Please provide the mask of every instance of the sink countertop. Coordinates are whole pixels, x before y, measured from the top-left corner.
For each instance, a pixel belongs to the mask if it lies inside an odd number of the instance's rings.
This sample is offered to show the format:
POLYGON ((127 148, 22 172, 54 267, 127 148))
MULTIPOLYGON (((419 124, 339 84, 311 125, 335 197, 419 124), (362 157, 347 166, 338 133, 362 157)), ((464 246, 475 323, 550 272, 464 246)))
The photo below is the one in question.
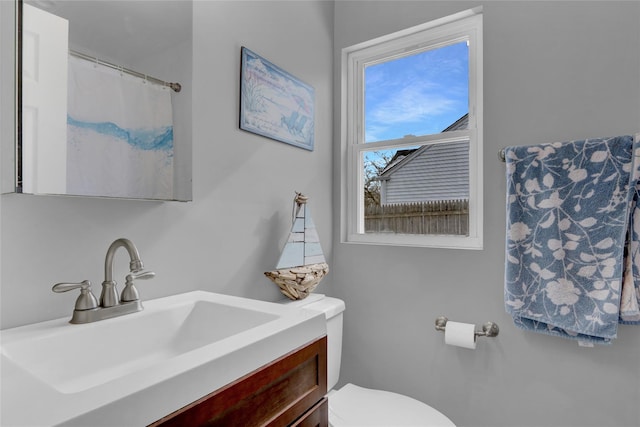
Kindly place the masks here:
POLYGON ((326 322, 322 313, 280 304, 260 301, 200 291, 186 293, 144 302, 145 311, 86 325, 70 325, 68 317, 26 326, 0 331, 0 342, 2 347, 0 424, 10 426, 58 425, 81 426, 137 426, 151 423, 309 342, 326 334, 326 322), (188 301, 193 299, 236 305, 275 314, 274 319, 214 342, 151 364, 135 371, 75 392, 66 392, 51 385, 20 365, 20 361, 12 359, 4 350, 14 341, 65 333, 71 328, 109 328, 110 322, 135 321, 136 317, 149 316, 171 303, 188 301))

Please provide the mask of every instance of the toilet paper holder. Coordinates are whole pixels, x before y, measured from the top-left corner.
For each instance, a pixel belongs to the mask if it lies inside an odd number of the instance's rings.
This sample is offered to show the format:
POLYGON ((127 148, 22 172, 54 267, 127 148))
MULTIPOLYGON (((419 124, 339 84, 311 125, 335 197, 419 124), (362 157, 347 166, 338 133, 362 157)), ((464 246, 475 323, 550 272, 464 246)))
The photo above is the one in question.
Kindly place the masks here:
MULTIPOLYGON (((481 331, 477 330, 475 332, 475 336, 496 337, 499 332, 499 328, 497 324, 493 322, 487 322, 483 324, 481 331)), ((436 330, 444 332, 448 321, 447 317, 443 316, 438 316, 435 321, 435 328, 436 330)))

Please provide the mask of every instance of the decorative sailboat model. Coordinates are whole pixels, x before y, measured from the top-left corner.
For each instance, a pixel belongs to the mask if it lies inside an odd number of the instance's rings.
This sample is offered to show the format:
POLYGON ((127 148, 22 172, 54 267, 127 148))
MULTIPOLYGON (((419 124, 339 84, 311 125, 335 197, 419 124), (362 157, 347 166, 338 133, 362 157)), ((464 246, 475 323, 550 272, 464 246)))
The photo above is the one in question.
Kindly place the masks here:
POLYGON ((308 198, 297 191, 294 200, 293 224, 286 244, 282 252, 275 270, 263 273, 276 284, 284 295, 293 300, 300 300, 306 298, 317 286, 324 276, 328 273, 329 269, 324 257, 316 228, 306 204, 308 198))

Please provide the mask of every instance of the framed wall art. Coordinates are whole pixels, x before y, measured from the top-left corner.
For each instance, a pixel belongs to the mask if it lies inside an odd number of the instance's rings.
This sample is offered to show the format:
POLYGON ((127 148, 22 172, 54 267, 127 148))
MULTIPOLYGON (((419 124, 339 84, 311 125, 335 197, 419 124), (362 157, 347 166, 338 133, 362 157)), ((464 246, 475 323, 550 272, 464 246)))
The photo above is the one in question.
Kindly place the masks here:
POLYGON ((315 119, 315 93, 314 88, 243 46, 241 52, 241 65, 240 128, 246 131, 312 151, 314 147, 315 119))

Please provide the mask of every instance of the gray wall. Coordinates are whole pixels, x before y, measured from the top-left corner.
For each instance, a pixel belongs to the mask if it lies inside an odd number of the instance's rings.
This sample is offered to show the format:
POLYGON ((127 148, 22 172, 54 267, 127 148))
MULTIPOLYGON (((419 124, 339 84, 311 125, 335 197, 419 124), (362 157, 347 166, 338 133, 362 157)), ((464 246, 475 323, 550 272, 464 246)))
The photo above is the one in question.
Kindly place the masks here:
MULTIPOLYGON (((504 215, 503 211, 504 167, 494 154, 503 146, 636 132, 640 115, 640 55, 638 51, 640 4, 487 2, 485 10, 485 250, 466 251, 347 245, 338 242, 339 203, 339 145, 332 121, 339 116, 339 80, 333 81, 340 48, 455 12, 479 3, 447 2, 335 2, 317 2, 196 2, 194 7, 193 152, 194 202, 185 204, 11 195, 1 196, 1 328, 5 328, 69 315, 75 296, 50 292, 55 281, 91 279, 99 289, 107 245, 121 235, 136 241, 146 265, 158 273, 157 279, 139 284, 143 299, 200 289, 270 300, 280 299, 279 291, 261 273, 274 266, 288 230, 293 190, 306 192, 332 271, 317 290, 344 298, 347 303, 343 381, 392 390, 425 400, 451 417, 459 425, 514 426, 632 426, 640 420, 640 369, 637 362, 640 328, 621 326, 618 340, 609 348, 580 349, 572 342, 515 330, 502 306, 504 215), (237 130, 239 53, 243 44, 316 87, 316 149, 313 153, 237 130), (499 338, 481 340, 476 351, 443 346, 443 336, 432 328, 438 314, 463 322, 497 321, 502 328, 499 338)), ((118 253, 116 277, 124 277, 126 255, 118 253)))
MULTIPOLYGON (((142 282, 138 287, 143 300, 198 289, 269 300, 284 298, 278 288, 262 274, 275 266, 291 225, 291 205, 296 189, 310 196, 309 203, 327 258, 331 264, 332 234, 332 68, 333 2, 249 2, 195 1, 194 5, 193 76, 193 203, 169 203, 46 196, 6 195, 1 196, 1 328, 6 328, 70 315, 76 297, 73 293, 53 294, 50 287, 57 282, 90 279, 97 294, 104 275, 104 258, 108 245, 117 237, 127 237, 136 243, 146 267, 158 273, 155 279, 142 282), (238 130, 240 49, 243 44, 313 86, 316 92, 316 144, 313 152, 238 130)), ((126 251, 117 254, 114 276, 122 284, 128 265, 126 251)), ((331 285, 332 273, 319 285, 325 290, 331 285)), ((3 60, 12 53, 2 50, 3 60)))
MULTIPOLYGON (((334 294, 346 301, 343 367, 341 381, 404 393, 432 404, 461 426, 637 426, 640 421, 640 366, 638 362, 640 327, 622 326, 613 346, 584 349, 571 341, 516 330, 503 308, 504 228, 504 167, 495 154, 504 146, 633 133, 640 129, 640 2, 484 2, 484 184, 484 251, 469 251, 366 246, 340 243, 337 226, 334 230, 334 294), (441 314, 452 320, 480 324, 491 319, 502 327, 497 339, 480 339, 476 351, 443 345, 443 335, 433 329, 434 319, 441 314)), ((335 5, 335 61, 334 120, 339 119, 339 53, 342 48, 481 4, 481 2, 339 2, 335 5)), ((334 182, 335 224, 339 218, 339 182, 334 182)), ((339 151, 336 144, 333 167, 339 175, 339 151)))

